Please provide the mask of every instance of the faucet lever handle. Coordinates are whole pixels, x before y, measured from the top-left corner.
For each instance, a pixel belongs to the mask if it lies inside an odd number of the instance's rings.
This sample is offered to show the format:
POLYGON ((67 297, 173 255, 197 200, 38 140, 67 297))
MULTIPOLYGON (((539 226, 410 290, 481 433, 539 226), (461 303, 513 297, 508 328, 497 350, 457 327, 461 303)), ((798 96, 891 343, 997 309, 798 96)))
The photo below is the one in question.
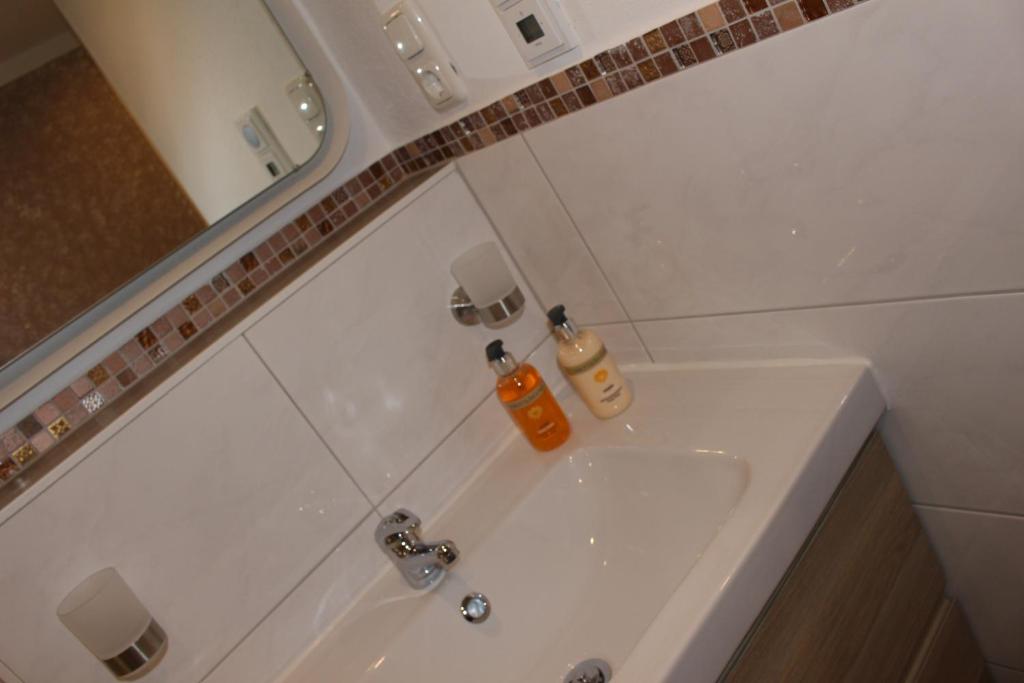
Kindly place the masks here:
POLYGON ((382 548, 388 548, 397 543, 407 542, 414 543, 418 541, 418 535, 416 531, 421 523, 420 518, 408 510, 403 508, 385 517, 379 522, 375 532, 375 539, 382 548))

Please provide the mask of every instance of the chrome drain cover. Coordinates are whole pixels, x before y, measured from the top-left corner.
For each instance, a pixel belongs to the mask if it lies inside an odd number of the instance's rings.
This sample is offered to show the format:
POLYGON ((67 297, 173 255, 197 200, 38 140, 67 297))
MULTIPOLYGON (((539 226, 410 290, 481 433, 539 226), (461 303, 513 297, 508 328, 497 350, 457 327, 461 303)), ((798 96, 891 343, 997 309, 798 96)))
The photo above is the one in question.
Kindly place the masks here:
POLYGON ((572 669, 565 677, 564 683, 609 683, 612 677, 611 668, 607 662, 599 659, 591 659, 583 662, 572 669))
POLYGON ((488 619, 491 613, 491 608, 489 600, 483 594, 477 593, 473 593, 466 596, 463 600, 460 607, 460 611, 464 619, 469 622, 475 624, 482 623, 488 619))

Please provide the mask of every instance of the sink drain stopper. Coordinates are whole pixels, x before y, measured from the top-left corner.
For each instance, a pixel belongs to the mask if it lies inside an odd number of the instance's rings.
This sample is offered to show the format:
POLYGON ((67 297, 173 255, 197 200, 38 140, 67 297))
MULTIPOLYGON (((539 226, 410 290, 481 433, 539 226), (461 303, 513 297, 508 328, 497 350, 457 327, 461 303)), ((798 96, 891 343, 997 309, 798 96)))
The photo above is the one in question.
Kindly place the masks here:
POLYGON ((611 669, 607 662, 597 659, 592 659, 583 662, 572 669, 564 679, 564 683, 607 683, 612 680, 611 669))
POLYGON ((471 623, 476 624, 486 621, 490 615, 491 609, 489 601, 483 594, 478 593, 474 593, 466 596, 463 600, 460 607, 460 611, 465 620, 471 623))

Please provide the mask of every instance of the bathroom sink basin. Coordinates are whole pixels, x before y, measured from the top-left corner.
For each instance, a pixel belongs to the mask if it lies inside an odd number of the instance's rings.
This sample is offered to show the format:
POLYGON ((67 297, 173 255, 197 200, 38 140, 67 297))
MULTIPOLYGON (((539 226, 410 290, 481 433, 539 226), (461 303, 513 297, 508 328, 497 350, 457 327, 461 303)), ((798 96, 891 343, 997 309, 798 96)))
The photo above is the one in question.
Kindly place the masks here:
POLYGON ((626 370, 638 397, 629 411, 614 420, 597 421, 566 390, 559 394, 576 426, 572 439, 553 455, 538 455, 514 433, 435 520, 428 520, 425 537, 454 539, 462 552, 458 563, 433 591, 413 591, 391 567, 282 679, 288 683, 443 681, 447 683, 560 683, 573 665, 594 657, 611 663, 614 681, 714 681, 783 574, 885 406, 864 363, 836 364, 731 367, 637 366, 626 370), (466 594, 484 593, 493 609, 486 622, 465 622, 458 608, 466 594))

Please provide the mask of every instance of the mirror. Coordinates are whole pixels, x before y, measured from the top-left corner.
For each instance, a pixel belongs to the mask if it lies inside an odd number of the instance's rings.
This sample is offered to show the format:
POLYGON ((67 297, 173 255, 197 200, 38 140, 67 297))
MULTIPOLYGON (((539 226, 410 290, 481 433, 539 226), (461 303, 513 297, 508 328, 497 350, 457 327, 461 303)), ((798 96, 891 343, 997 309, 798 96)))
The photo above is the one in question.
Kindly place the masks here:
POLYGON ((0 368, 6 365, 309 161, 323 142, 327 121, 320 93, 262 0, 0 0, 0 169, 0 368))

